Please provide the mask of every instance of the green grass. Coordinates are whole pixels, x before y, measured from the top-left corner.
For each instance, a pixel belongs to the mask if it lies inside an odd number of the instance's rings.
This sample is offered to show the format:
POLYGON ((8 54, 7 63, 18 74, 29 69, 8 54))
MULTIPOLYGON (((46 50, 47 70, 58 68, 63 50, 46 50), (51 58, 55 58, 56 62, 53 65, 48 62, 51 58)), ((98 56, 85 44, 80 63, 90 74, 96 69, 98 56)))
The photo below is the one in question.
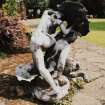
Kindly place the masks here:
POLYGON ((89 19, 90 23, 90 33, 86 36, 80 38, 83 40, 85 40, 94 44, 98 46, 105 47, 105 19, 89 19))
POLYGON ((86 36, 80 38, 83 40, 85 40, 94 44, 98 46, 105 47, 105 31, 92 31, 86 36))
POLYGON ((90 23, 90 33, 88 35, 81 38, 83 40, 85 40, 94 44, 98 46, 105 47, 105 19, 89 19, 90 23))
POLYGON ((102 21, 99 22, 95 21, 91 21, 90 24, 90 30, 99 31, 105 31, 105 22, 100 22, 102 21))

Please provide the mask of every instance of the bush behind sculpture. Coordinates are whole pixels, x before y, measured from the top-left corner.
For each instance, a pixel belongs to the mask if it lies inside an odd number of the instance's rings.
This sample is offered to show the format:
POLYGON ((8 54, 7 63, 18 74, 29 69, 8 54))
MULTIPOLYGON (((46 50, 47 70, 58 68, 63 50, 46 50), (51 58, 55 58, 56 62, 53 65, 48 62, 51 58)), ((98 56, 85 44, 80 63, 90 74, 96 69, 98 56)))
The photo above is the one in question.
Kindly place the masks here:
POLYGON ((29 40, 27 36, 24 31, 24 26, 22 25, 23 24, 18 22, 18 18, 16 17, 12 17, 4 16, 3 11, 0 11, 0 49, 3 51, 14 51, 18 50, 16 51, 20 50, 23 51, 28 48, 29 44, 29 40))

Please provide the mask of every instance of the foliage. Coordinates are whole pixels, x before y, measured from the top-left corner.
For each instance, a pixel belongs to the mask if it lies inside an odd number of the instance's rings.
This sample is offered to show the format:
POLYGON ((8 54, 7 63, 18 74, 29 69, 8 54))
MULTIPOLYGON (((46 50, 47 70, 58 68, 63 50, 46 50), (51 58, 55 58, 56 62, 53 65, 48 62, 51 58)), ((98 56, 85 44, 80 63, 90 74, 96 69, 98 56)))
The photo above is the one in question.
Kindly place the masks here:
MULTIPOLYGON (((105 18, 105 0, 69 0, 71 1, 75 1, 82 2, 86 7, 88 11, 89 15, 91 15, 92 13, 92 15, 97 17, 100 18, 105 18)), ((66 0, 49 0, 49 7, 55 9, 56 9, 56 4, 58 4, 66 0)))
POLYGON ((3 7, 2 7, 5 13, 6 14, 10 16, 12 16, 16 15, 17 5, 16 0, 6 0, 4 4, 3 3, 3 7))
POLYGON ((42 7, 46 8, 48 4, 49 3, 45 0, 38 0, 38 3, 37 3, 39 7, 44 8, 42 7))
POLYGON ((27 16, 28 18, 37 17, 38 13, 37 15, 37 10, 40 9, 41 11, 40 17, 41 15, 46 8, 47 8, 48 4, 47 0, 24 0, 24 1, 26 8, 27 16), (32 15, 33 15, 33 16, 32 17, 32 15))
POLYGON ((2 8, 2 4, 5 3, 5 0, 0 0, 0 8, 2 8))
POLYGON ((25 33, 24 30, 24 26, 20 23, 18 22, 18 18, 14 17, 8 17, 1 15, 3 17, 0 17, 0 50, 3 51, 7 51, 12 50, 10 51, 18 50, 27 49, 28 45, 29 47, 29 42, 28 38, 25 33))
POLYGON ((87 8, 89 12, 89 14, 91 14, 99 18, 105 18, 105 0, 81 0, 81 1, 87 8))

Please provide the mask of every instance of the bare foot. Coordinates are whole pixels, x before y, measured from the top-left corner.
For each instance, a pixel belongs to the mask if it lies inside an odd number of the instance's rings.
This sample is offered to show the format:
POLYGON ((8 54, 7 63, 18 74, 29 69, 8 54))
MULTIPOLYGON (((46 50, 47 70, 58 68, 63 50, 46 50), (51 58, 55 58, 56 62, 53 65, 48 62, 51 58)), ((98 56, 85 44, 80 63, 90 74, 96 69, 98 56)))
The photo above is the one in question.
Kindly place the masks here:
POLYGON ((61 78, 58 78, 58 80, 59 86, 63 86, 68 83, 61 78))

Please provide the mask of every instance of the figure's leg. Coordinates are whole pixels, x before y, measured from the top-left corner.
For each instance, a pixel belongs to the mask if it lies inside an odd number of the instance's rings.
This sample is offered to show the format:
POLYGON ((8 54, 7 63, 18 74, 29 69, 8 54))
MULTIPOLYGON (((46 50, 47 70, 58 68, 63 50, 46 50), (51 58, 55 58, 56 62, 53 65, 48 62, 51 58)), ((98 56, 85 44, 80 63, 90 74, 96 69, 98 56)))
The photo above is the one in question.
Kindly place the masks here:
POLYGON ((57 87, 48 69, 46 69, 44 59, 44 54, 41 48, 42 47, 47 48, 51 46, 55 41, 47 36, 46 35, 42 35, 40 36, 34 36, 34 42, 31 41, 31 47, 30 45, 31 48, 33 61, 40 73, 43 78, 47 81, 54 91, 56 94, 58 91, 57 87))
POLYGON ((65 46, 62 50, 59 58, 57 67, 58 73, 58 77, 62 74, 64 69, 67 58, 70 51, 70 45, 69 44, 65 46))
MULTIPOLYGON (((44 35, 46 34, 40 33, 38 31, 37 35, 35 32, 35 36, 33 32, 33 36, 31 37, 30 48, 31 52, 35 52, 39 47, 43 47, 43 48, 47 49, 55 43, 55 42, 54 38, 52 38, 48 36, 44 35)), ((34 65, 36 65, 36 62, 35 62, 33 54, 32 53, 33 62, 34 60, 34 65)))
POLYGON ((44 60, 44 56, 42 51, 40 47, 39 49, 36 50, 38 51, 33 52, 33 56, 37 67, 42 77, 48 82, 55 92, 56 94, 57 90, 58 92, 57 87, 50 73, 45 67, 44 60))

